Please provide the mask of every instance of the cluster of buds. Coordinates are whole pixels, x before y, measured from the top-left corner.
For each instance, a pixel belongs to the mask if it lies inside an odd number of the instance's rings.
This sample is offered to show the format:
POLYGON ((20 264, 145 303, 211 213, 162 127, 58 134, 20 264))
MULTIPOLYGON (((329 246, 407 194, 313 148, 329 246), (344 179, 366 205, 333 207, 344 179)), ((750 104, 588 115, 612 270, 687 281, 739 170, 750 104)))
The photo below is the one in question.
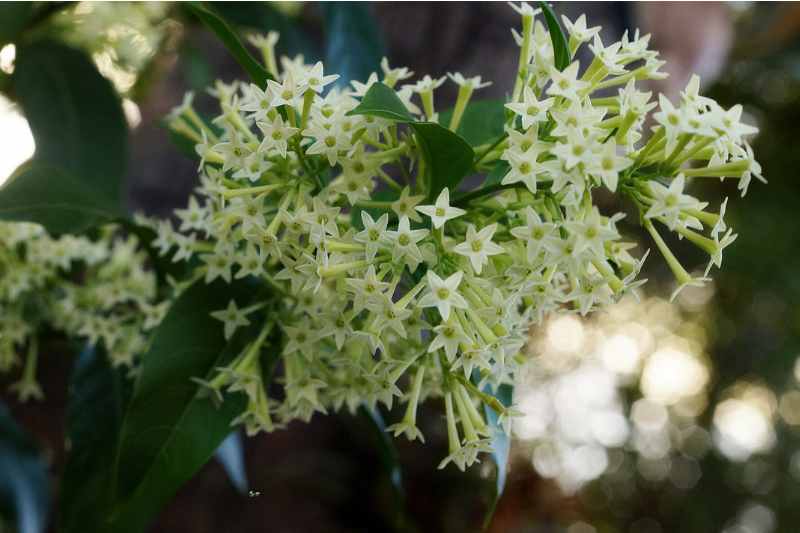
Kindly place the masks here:
MULTIPOLYGON (((224 322, 227 335, 256 320, 264 323, 258 339, 205 385, 217 396, 224 390, 244 390, 250 400, 240 420, 252 434, 331 410, 405 402, 405 417, 388 429, 399 435, 425 440, 415 421, 419 403, 429 397, 443 397, 450 454, 441 463, 467 467, 489 448, 486 408, 494 410, 505 429, 514 410, 503 406, 490 392, 515 379, 529 328, 553 312, 587 313, 635 290, 644 257, 635 258, 619 230, 622 213, 600 214, 591 192, 599 187, 634 201, 641 219, 683 285, 699 282, 684 271, 652 224, 656 221, 709 252, 712 264, 720 264, 722 248, 734 239, 720 215, 704 212, 705 205, 682 192, 686 177, 739 177, 743 189, 759 169, 742 137, 754 130, 739 122, 740 107, 727 111, 697 93, 697 81, 690 83, 677 110, 662 96, 653 133, 645 140, 644 128, 655 103, 635 86, 638 81, 663 78, 657 53, 647 49, 648 37, 628 38, 604 47, 595 28, 587 28, 583 17, 568 26, 570 57, 587 41, 595 59, 583 70, 577 60, 558 70, 551 36, 529 5, 513 6, 522 15, 519 70, 507 109, 503 135, 475 150, 474 173, 490 175, 482 186, 470 191, 442 189, 430 196, 425 152, 414 130, 378 114, 352 112, 378 82, 391 89, 412 117, 437 123, 434 94, 448 77, 400 84, 414 73, 382 62, 382 74, 327 89, 339 77, 325 73, 322 63, 307 66, 301 57, 275 59, 276 34, 254 38, 274 79, 264 85, 218 82, 209 92, 219 103, 222 112, 209 124, 193 110, 191 94, 168 118, 172 129, 196 142, 201 183, 186 209, 177 210, 178 228, 169 221, 153 222, 161 253, 196 264, 195 279, 257 278, 270 287, 274 297, 242 309, 232 302, 212 315, 224 322), (278 327, 284 334, 281 349, 283 399, 270 398, 262 384, 258 355, 269 332, 278 327), (619 86, 618 96, 600 96, 619 86), (698 232, 711 225, 710 239, 698 232)), ((448 76, 459 87, 457 103, 444 127, 456 132, 474 92, 485 86, 480 77, 448 76)))
POLYGON ((69 236, 53 238, 39 225, 27 223, 0 223, 0 373, 6 373, 19 363, 23 365, 22 378, 11 386, 22 401, 42 398, 42 391, 36 379, 38 356, 38 335, 47 329, 59 331, 71 338, 81 339, 104 349, 113 365, 135 368, 136 360, 147 348, 150 330, 160 322, 166 310, 166 303, 156 304, 156 277, 145 265, 147 258, 135 237, 119 238, 113 227, 105 228, 98 240, 69 236))

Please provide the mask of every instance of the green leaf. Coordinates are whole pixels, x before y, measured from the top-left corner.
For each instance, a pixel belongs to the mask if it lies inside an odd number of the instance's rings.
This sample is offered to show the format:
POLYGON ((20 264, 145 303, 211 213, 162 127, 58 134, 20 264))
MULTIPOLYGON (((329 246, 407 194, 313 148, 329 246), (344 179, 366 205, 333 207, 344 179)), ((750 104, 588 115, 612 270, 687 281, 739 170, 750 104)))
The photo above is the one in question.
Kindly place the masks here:
POLYGON ((326 2, 321 5, 326 36, 325 57, 325 69, 340 75, 337 85, 345 86, 352 80, 366 80, 372 72, 379 71, 381 58, 385 55, 385 48, 378 31, 378 26, 371 14, 368 4, 355 2, 326 2))
POLYGON ((298 54, 302 54, 307 58, 321 57, 315 41, 304 31, 301 22, 277 9, 270 2, 214 2, 214 9, 229 22, 239 27, 249 28, 264 34, 268 31, 277 31, 280 35, 280 39, 276 45, 276 56, 285 55, 292 57, 298 54))
POLYGON ((102 511, 108 509, 112 503, 110 487, 113 461, 117 436, 122 423, 124 408, 131 391, 131 384, 123 369, 112 368, 104 351, 87 347, 78 359, 69 384, 66 418, 66 431, 69 447, 61 485, 60 515, 59 519, 60 529, 63 533, 101 530, 103 518, 102 511))
MULTIPOLYGON (((484 528, 488 527, 492 519, 497 503, 502 495, 506 483, 510 445, 510 439, 498 423, 498 414, 484 403, 484 410, 491 432, 491 455, 496 467, 495 484, 491 501, 484 520, 484 528)), ((494 395, 506 408, 512 404, 513 389, 510 385, 501 385, 494 395)), ((487 394, 492 392, 486 389, 487 394)))
POLYGON ((554 64, 559 71, 563 71, 570 63, 570 56, 567 39, 566 39, 557 17, 548 3, 540 0, 539 4, 543 12, 548 29, 550 34, 554 52, 554 64))
POLYGON ((25 28, 32 17, 34 4, 31 2, 13 1, 0 3, 0 47, 6 43, 13 42, 16 38, 25 28))
POLYGON ((53 234, 70 233, 79 233, 93 226, 120 216, 120 212, 110 205, 110 201, 79 176, 71 173, 67 170, 39 161, 36 158, 20 166, 0 190, 0 219, 19 221, 30 221, 40 223, 53 234))
POLYGON ((475 155, 473 150, 463 138, 436 123, 430 122, 416 122, 397 95, 394 90, 379 82, 372 84, 358 106, 349 112, 348 115, 370 115, 408 123, 415 133, 417 141, 425 159, 426 183, 428 187, 428 199, 435 198, 444 187, 454 190, 471 170, 475 155))
POLYGON ((15 423, 4 404, 0 403, 0 508, 7 506, 12 512, 17 533, 40 533, 45 530, 50 501, 48 472, 45 463, 32 442, 15 423))
POLYGON ((213 31, 222 42, 228 50, 249 75, 253 82, 262 88, 266 87, 266 82, 273 78, 265 69, 249 52, 243 45, 239 38, 233 30, 220 16, 198 3, 192 2, 186 5, 192 13, 206 26, 213 31))
POLYGON ((376 409, 372 409, 366 406, 362 406, 359 410, 360 414, 369 422, 369 426, 378 440, 381 460, 391 482, 396 499, 401 504, 405 497, 402 480, 402 475, 397 451, 390 436, 386 431, 386 424, 380 412, 376 409))
POLYGON ((118 96, 109 82, 100 75, 90 58, 81 52, 53 42, 40 42, 20 49, 12 81, 14 90, 30 124, 36 145, 33 161, 20 167, 9 182, 0 191, 0 216, 6 219, 40 222, 54 233, 77 231, 117 216, 122 212, 122 182, 127 166, 127 128, 118 96))
POLYGON ((448 187, 452 192, 456 189, 462 180, 471 171, 475 155, 473 150, 463 138, 436 123, 427 122, 411 123, 416 134, 418 142, 425 157, 429 200, 435 199, 444 187, 448 187))
POLYGON ((242 494, 246 494, 248 490, 248 483, 245 466, 244 453, 244 446, 241 431, 235 430, 226 437, 214 454, 216 458, 222 465, 234 487, 242 494))
MULTIPOLYGON (((463 114, 456 132, 468 142, 472 147, 479 146, 494 141, 504 133, 505 110, 503 100, 479 100, 469 103, 463 114)), ((454 109, 449 109, 439 113, 439 123, 446 128, 449 124, 454 109)))
POLYGON ((500 184, 502 180, 508 172, 510 168, 509 164, 505 161, 498 161, 492 169, 487 175, 482 187, 486 187, 500 184))
POLYGON ((219 282, 207 286, 201 280, 188 289, 175 301, 155 334, 151 347, 142 360, 141 371, 123 421, 116 460, 115 506, 106 530, 118 533, 143 531, 161 508, 211 457, 230 431, 230 423, 245 407, 245 397, 240 394, 229 396, 217 407, 209 397, 199 394, 199 387, 190 378, 208 379, 217 367, 224 364, 238 353, 237 335, 229 344, 224 341, 222 322, 211 317, 208 313, 225 307, 230 298, 238 299, 241 306, 246 287, 235 287, 219 282))
POLYGON ((358 106, 347 113, 347 115, 369 115, 402 122, 414 122, 414 118, 409 112, 394 90, 380 82, 376 82, 371 85, 369 89, 362 99, 358 106))

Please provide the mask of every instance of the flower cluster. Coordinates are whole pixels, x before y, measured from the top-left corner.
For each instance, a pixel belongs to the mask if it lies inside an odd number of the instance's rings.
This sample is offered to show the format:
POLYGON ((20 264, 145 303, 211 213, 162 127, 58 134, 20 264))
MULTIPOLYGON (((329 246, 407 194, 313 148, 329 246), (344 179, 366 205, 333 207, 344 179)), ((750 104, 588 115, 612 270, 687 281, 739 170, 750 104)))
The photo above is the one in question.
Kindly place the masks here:
POLYGON ((405 416, 389 430, 425 440, 415 421, 419 403, 428 397, 443 397, 450 453, 442 463, 465 468, 489 447, 489 425, 483 408, 493 409, 506 429, 514 410, 503 406, 490 392, 513 380, 530 327, 552 312, 587 313, 635 290, 644 256, 634 257, 620 231, 621 213, 602 214, 593 202, 593 191, 602 187, 631 202, 682 286, 702 282, 685 271, 656 229, 655 222, 709 252, 710 264, 720 265, 722 249, 735 238, 723 222, 724 202, 717 215, 683 191, 687 177, 738 177, 743 193, 759 169, 743 137, 755 131, 740 122, 741 107, 726 110, 698 93, 694 77, 676 107, 637 88, 637 81, 663 78, 662 63, 639 34, 606 46, 584 20, 568 21, 570 57, 586 42, 595 58, 583 69, 577 60, 558 69, 552 37, 529 5, 514 6, 522 17, 519 67, 501 136, 474 149, 473 173, 488 175, 482 187, 469 191, 433 188, 431 160, 416 131, 380 114, 356 109, 360 101, 382 83, 417 121, 438 122, 434 93, 448 78, 459 86, 457 103, 442 126, 456 133, 474 92, 488 84, 459 74, 404 83, 414 73, 382 62, 382 72, 344 86, 319 63, 307 66, 302 57, 274 59, 275 34, 254 38, 274 79, 263 85, 218 82, 209 92, 219 102, 221 113, 209 123, 194 112, 191 95, 168 117, 172 129, 196 142, 201 183, 186 209, 177 210, 178 228, 169 221, 154 223, 161 253, 197 264, 195 276, 206 281, 257 278, 272 289, 273 298, 241 309, 234 301, 213 314, 224 323, 227 335, 255 320, 264 322, 261 335, 205 385, 218 397, 223 390, 244 390, 250 401, 240 420, 251 434, 330 410, 405 402, 405 416), (273 327, 285 334, 281 349, 284 394, 281 400, 266 395, 258 354, 273 327), (645 134, 654 108, 652 134, 645 134))
POLYGON ((124 94, 132 88, 140 74, 146 67, 164 40, 168 23, 167 14, 169 4, 156 2, 121 2, 113 4, 100 2, 79 2, 55 16, 52 23, 53 29, 65 42, 89 52, 95 61, 101 73, 112 81, 119 92, 124 94))
POLYGON ((38 336, 45 328, 58 330, 69 337, 82 339, 104 348, 113 365, 133 368, 137 358, 146 350, 150 330, 161 322, 167 303, 156 303, 156 278, 152 271, 145 269, 146 254, 138 249, 138 239, 132 236, 125 238, 116 237, 114 227, 105 228, 98 240, 70 236, 52 237, 37 223, 0 223, 0 373, 8 372, 20 362, 20 354, 25 353, 23 377, 11 387, 22 400, 42 398, 42 392, 36 379, 38 356, 38 336))

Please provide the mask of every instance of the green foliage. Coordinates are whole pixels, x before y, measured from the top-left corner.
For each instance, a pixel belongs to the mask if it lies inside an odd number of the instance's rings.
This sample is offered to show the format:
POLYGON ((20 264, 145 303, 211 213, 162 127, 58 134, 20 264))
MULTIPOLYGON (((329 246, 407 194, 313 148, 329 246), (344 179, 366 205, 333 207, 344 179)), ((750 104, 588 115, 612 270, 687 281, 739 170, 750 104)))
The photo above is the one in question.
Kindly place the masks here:
POLYGON ((0 514, 8 510, 14 518, 17 533, 39 533, 45 530, 49 504, 49 482, 46 465, 30 440, 15 423, 4 404, 0 403, 0 514))
POLYGON ((22 30, 24 30, 33 14, 34 6, 32 2, 13 1, 0 3, 0 46, 9 42, 13 42, 22 30))
POLYGON ((100 530, 102 517, 98 512, 111 506, 110 478, 112 471, 109 467, 113 462, 116 443, 126 403, 130 395, 130 382, 126 377, 123 369, 112 368, 106 354, 100 350, 88 348, 80 355, 70 381, 66 417, 66 431, 70 446, 62 479, 59 524, 63 533, 100 530))
POLYGON ((224 341, 222 323, 208 315, 212 311, 218 309, 232 296, 230 287, 220 282, 207 286, 201 280, 185 291, 175 302, 155 333, 151 348, 142 359, 140 375, 124 417, 114 466, 114 506, 108 522, 108 531, 123 532, 142 532, 155 515, 185 481, 191 478, 210 458, 230 431, 230 422, 244 409, 244 396, 238 394, 225 398, 221 405, 215 405, 211 398, 203 394, 192 378, 205 379, 219 366, 236 354, 237 336, 228 344, 224 341))
MULTIPOLYGON (((504 102, 500 100, 479 100, 470 102, 463 114, 456 132, 470 144, 474 147, 495 141, 499 137, 504 134, 505 114, 504 102)), ((452 108, 439 113, 439 123, 444 126, 448 125, 453 112, 452 108)))
POLYGON ((36 222, 42 224, 51 234, 72 233, 79 233, 97 224, 108 221, 119 216, 120 212, 111 206, 109 201, 83 179, 60 168, 33 159, 19 167, 0 191, 0 218, 7 220, 36 222))
POLYGON ((0 218, 41 223, 52 233, 76 233, 101 222, 117 217, 121 212, 121 186, 127 164, 127 128, 118 97, 110 83, 101 76, 90 59, 82 52, 51 42, 42 42, 20 49, 13 81, 13 89, 31 126, 36 144, 36 152, 32 161, 20 167, 0 193, 0 218))
POLYGON ((428 199, 435 199, 444 188, 448 187, 451 191, 456 189, 463 179, 471 170, 475 154, 471 147, 463 138, 438 124, 429 122, 420 122, 410 124, 415 131, 418 142, 425 156, 426 166, 426 183, 428 187, 428 199))
POLYGON ((348 112, 347 115, 370 115, 401 122, 406 122, 410 123, 414 121, 414 117, 410 114, 394 90, 379 81, 372 84, 357 107, 348 112))
POLYGON ((347 115, 370 115, 396 121, 408 123, 414 131, 425 158, 426 166, 426 179, 428 198, 435 198, 444 187, 454 190, 471 170, 475 154, 469 143, 460 136, 435 123, 429 122, 416 122, 405 106, 393 90, 380 82, 375 82, 369 89, 358 106, 347 115))
POLYGON ((232 28, 220 16, 198 3, 193 2, 188 4, 189 10, 206 26, 213 31, 251 78, 259 87, 265 87, 268 80, 273 78, 249 52, 244 46, 232 28))
POLYGON ((570 54, 567 40, 564 34, 557 17, 548 3, 540 0, 539 4, 542 10, 551 37, 554 53, 554 62, 557 69, 562 71, 570 64, 570 54))
POLYGON ((326 41, 324 62, 327 70, 340 74, 339 85, 347 85, 352 79, 361 80, 367 79, 371 73, 379 69, 380 61, 385 54, 385 48, 377 30, 378 26, 371 15, 367 4, 354 2, 330 2, 321 4, 325 25, 326 41))
POLYGON ((500 184, 502 180, 508 172, 510 168, 509 164, 505 161, 498 161, 494 166, 490 172, 488 173, 484 182, 484 186, 486 187, 500 184))
MULTIPOLYGON (((497 504, 504 490, 507 476, 511 440, 498 423, 498 414, 484 403, 484 410, 487 421, 491 429, 491 445, 492 449, 491 456, 496 466, 495 484, 490 505, 484 520, 484 525, 487 526, 491 521, 497 504)), ((504 406, 510 407, 513 395, 513 388, 509 385, 501 385, 495 396, 504 406)))

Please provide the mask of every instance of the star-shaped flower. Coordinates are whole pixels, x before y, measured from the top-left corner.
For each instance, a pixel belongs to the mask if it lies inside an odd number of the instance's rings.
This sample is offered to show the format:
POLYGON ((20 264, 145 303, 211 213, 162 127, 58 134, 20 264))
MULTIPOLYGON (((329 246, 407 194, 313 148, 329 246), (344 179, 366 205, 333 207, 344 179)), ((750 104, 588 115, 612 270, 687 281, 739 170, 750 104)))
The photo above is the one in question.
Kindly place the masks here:
POLYGON ((440 228, 444 225, 446 221, 456 218, 466 213, 466 210, 449 206, 449 189, 445 187, 438 196, 435 204, 418 206, 415 209, 431 218, 434 228, 440 228))

